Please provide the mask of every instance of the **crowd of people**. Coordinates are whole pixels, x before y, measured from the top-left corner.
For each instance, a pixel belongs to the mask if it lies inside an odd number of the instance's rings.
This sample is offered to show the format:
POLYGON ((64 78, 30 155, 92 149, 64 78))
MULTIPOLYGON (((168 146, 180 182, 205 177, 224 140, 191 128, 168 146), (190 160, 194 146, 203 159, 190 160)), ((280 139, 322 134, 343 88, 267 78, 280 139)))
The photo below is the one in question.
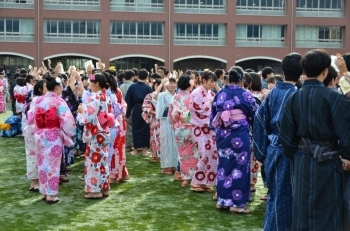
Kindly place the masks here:
POLYGON ((260 199, 267 201, 263 230, 350 230, 350 71, 350 54, 338 55, 334 60, 325 50, 310 50, 303 56, 297 53, 287 54, 282 61, 283 75, 275 75, 272 67, 265 67, 259 72, 234 66, 227 71, 220 69, 203 71, 187 70, 183 73, 168 70, 162 66, 155 65, 151 72, 135 69, 116 71, 114 67, 104 70, 104 65, 98 61, 96 69, 91 62, 87 63, 85 69, 80 71, 71 66, 66 72, 60 63, 54 68, 42 66, 38 69, 22 69, 15 76, 15 83, 9 86, 3 71, 0 71, 0 112, 6 112, 6 95, 9 89, 13 100, 12 109, 14 113, 7 121, 10 126, 2 131, 3 136, 14 136, 20 133, 24 136, 27 168, 27 177, 31 182, 30 191, 41 192, 43 200, 50 204, 58 202, 59 185, 70 180, 65 176, 76 155, 81 155, 84 159, 83 175, 86 199, 100 199, 109 195, 110 184, 128 180, 130 176, 127 167, 126 154, 150 156, 150 161, 160 164, 160 173, 170 175, 180 182, 178 186, 187 187, 194 192, 212 192, 218 211, 227 209, 236 214, 248 214, 252 212, 248 206, 256 189, 257 176, 260 168, 262 179, 269 192, 260 199))

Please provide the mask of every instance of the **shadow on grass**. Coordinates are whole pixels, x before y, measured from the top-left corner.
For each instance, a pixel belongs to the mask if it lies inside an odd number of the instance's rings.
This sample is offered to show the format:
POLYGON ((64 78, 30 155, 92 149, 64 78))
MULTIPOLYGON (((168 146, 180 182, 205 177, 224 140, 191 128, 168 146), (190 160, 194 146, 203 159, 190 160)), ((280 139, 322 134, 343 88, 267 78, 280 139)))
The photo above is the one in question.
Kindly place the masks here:
POLYGON ((258 199, 265 191, 261 184, 257 184, 258 192, 254 197, 255 199, 249 206, 254 212, 248 215, 233 215, 228 212, 220 212, 215 210, 215 202, 212 198, 213 193, 201 193, 191 192, 188 187, 181 187, 180 181, 173 181, 172 176, 160 175, 160 165, 150 162, 150 157, 127 155, 128 170, 131 177, 128 182, 111 185, 110 197, 100 200, 84 200, 84 182, 79 179, 82 174, 82 159, 77 159, 69 176, 70 181, 60 187, 60 200, 59 204, 49 205, 42 201, 39 193, 29 192, 29 182, 25 177, 26 170, 23 139, 10 139, 0 138, 0 161, 1 165, 0 172, 0 204, 1 210, 0 214, 1 230, 250 230, 261 230, 265 206, 265 202, 258 199))

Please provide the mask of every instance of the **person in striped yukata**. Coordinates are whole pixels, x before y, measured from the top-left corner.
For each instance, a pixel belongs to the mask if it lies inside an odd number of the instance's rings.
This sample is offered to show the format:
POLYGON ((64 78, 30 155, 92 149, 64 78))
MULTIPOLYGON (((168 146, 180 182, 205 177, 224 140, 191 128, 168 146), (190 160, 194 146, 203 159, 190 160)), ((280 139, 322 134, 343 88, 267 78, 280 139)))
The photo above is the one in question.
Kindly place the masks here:
POLYGON ((283 154, 292 159, 293 173, 293 190, 292 223, 291 231, 307 230, 322 230, 343 231, 343 181, 342 162, 339 156, 345 159, 350 160, 350 129, 349 125, 350 119, 350 99, 324 86, 322 82, 327 75, 328 69, 331 64, 331 58, 326 51, 318 49, 307 52, 301 60, 301 65, 307 77, 302 88, 289 98, 286 102, 282 118, 279 136, 279 141, 283 148, 283 154))
POLYGON ((285 76, 285 82, 278 81, 275 88, 270 91, 270 92, 259 108, 255 116, 253 130, 254 155, 258 161, 265 164, 266 179, 267 185, 269 191, 263 227, 264 231, 290 230, 292 223, 292 187, 290 169, 290 159, 284 156, 282 147, 278 140, 278 136, 282 115, 283 109, 287 100, 296 90, 295 85, 303 71, 300 65, 301 55, 296 53, 291 53, 284 57, 282 64, 282 69, 285 76))

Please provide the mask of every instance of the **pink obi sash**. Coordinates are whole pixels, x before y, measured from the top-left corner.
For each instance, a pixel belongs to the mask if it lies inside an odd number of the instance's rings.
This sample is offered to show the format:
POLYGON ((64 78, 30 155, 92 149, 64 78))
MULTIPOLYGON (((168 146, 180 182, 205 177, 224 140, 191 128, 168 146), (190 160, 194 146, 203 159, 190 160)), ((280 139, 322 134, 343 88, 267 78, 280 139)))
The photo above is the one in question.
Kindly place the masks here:
POLYGON ((35 118, 36 124, 39 129, 43 129, 46 128, 50 129, 54 128, 58 128, 60 127, 60 123, 59 119, 57 115, 57 108, 51 108, 45 111, 44 110, 43 108, 39 108, 36 113, 35 118))
POLYGON ((235 110, 223 111, 218 113, 215 117, 212 122, 212 126, 216 128, 221 127, 223 124, 226 128, 227 127, 233 124, 232 123, 237 121, 246 119, 246 117, 241 109, 233 109, 235 110))

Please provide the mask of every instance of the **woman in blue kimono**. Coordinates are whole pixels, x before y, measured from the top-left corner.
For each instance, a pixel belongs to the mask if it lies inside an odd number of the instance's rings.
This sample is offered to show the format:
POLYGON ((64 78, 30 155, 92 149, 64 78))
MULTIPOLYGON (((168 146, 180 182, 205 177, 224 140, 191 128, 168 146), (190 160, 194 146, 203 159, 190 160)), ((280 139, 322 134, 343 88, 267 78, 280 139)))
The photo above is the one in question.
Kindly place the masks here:
POLYGON ((216 130, 216 141, 219 159, 218 163, 217 180, 217 209, 230 208, 231 213, 238 213, 247 214, 252 212, 245 207, 250 195, 250 149, 249 124, 253 123, 254 114, 258 107, 252 94, 248 91, 244 89, 242 85, 243 72, 236 71, 236 67, 229 70, 229 83, 215 97, 212 106, 212 112, 210 120, 211 124, 216 130))

